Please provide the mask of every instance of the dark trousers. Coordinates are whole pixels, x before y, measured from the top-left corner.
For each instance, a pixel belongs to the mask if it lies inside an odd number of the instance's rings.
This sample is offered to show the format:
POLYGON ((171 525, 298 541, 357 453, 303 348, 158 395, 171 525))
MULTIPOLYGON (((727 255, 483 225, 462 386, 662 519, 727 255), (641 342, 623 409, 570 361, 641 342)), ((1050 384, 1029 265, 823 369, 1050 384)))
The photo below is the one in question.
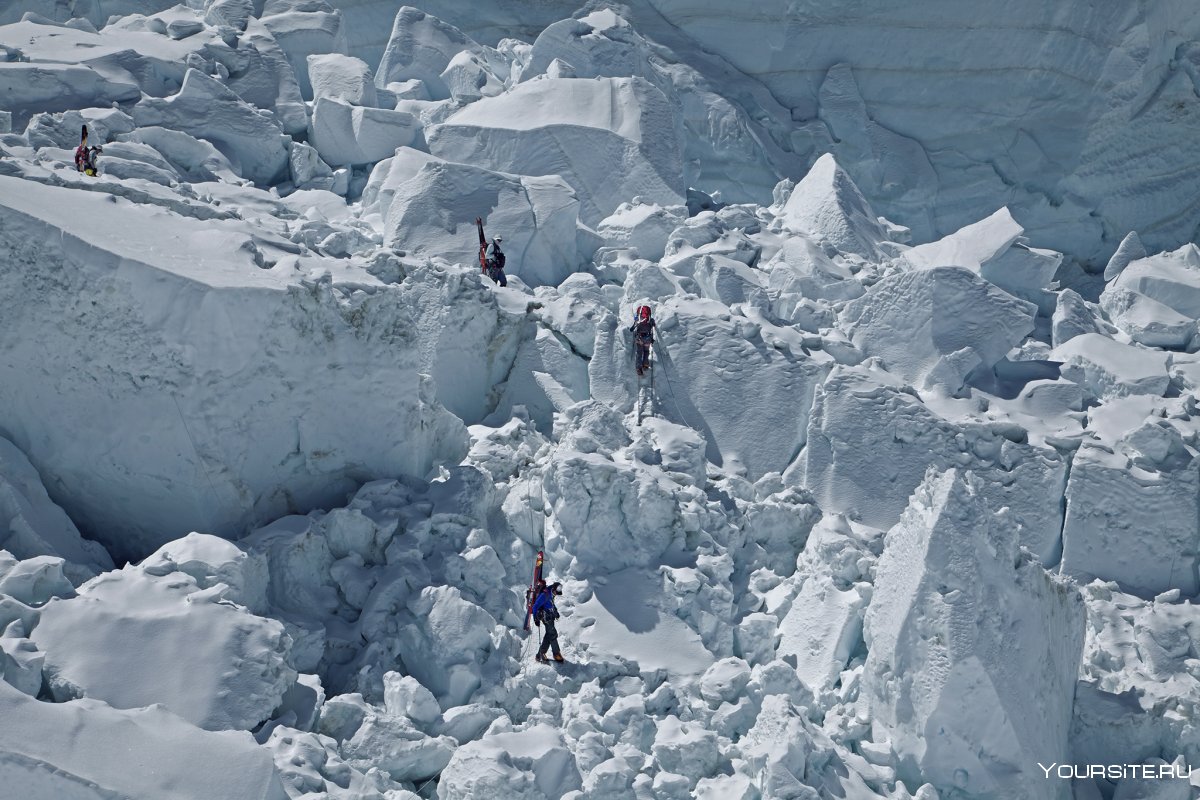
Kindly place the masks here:
POLYGON ((543 631, 541 644, 537 654, 539 658, 545 657, 547 650, 551 647, 555 656, 560 658, 561 654, 559 647, 558 638, 554 619, 543 619, 542 624, 543 631))
POLYGON ((636 368, 639 372, 645 370, 649 365, 652 341, 638 340, 636 344, 636 368))
POLYGON ((502 268, 489 267, 486 273, 487 276, 500 286, 505 287, 507 286, 507 281, 506 276, 502 268))

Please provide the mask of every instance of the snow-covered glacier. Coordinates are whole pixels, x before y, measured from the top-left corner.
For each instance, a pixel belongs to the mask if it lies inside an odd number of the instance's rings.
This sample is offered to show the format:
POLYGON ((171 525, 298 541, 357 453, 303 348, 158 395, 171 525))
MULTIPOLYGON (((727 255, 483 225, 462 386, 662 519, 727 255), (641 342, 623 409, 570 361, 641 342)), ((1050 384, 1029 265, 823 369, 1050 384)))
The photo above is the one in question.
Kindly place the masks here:
MULTIPOLYGON (((653 68, 671 75, 691 106, 707 107, 708 142, 689 146, 717 148, 716 159, 738 163, 743 175, 719 182, 730 200, 763 202, 771 190, 751 153, 760 153, 786 174, 823 152, 834 152, 884 215, 913 229, 923 240, 946 234, 1008 204, 1036 243, 1091 260, 1108 258, 1127 231, 1136 230, 1160 249, 1192 239, 1200 222, 1200 206, 1177 200, 1200 171, 1200 155, 1193 143, 1200 120, 1195 105, 1199 22, 1188 0, 1166 0, 1145 5, 1026 2, 998 5, 937 0, 901 6, 888 2, 763 0, 731 14, 729 6, 705 0, 631 0, 622 9, 639 34, 669 49, 652 52, 653 68), (745 113, 734 117, 707 88, 745 113)), ((539 3, 531 9, 496 1, 483 10, 440 0, 424 8, 488 42, 515 35, 535 36, 534 53, 550 33, 520 32, 522 22, 541 30, 550 15, 568 16, 576 3, 539 3)), ((337 0, 351 45, 373 53, 385 44, 386 26, 364 27, 356 18, 379 13, 379 3, 337 0)), ((561 59, 577 69, 598 59, 558 44, 561 59)), ((575 41, 595 36, 573 22, 575 41)), ((639 68, 625 57, 624 74, 639 68)))
POLYGON ((0 3, 0 798, 275 800, 545 799, 1171 800, 1200 794, 1200 617, 1200 253, 1198 227, 1200 16, 1183 0, 1136 4, 761 2, 738 7, 699 0, 422 2, 417 8, 376 0, 0 3), (546 629, 523 625, 535 555, 558 584, 560 664, 533 659, 546 629), (649 368, 638 374, 630 325, 643 305, 656 320, 649 368), (481 274, 479 245, 497 235, 507 258, 505 287, 481 274), (98 158, 96 176, 75 169, 82 126, 98 158))

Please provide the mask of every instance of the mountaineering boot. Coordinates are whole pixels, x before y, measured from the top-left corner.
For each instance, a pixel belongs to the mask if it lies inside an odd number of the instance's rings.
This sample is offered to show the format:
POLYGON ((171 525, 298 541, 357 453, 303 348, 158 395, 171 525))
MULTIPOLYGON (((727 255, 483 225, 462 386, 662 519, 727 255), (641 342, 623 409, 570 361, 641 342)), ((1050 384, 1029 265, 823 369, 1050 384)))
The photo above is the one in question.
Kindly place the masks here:
POLYGON ((540 663, 549 664, 549 659, 543 654, 539 654, 535 656, 535 661, 540 663))
POLYGON ((564 657, 560 654, 556 654, 553 658, 555 662, 562 663, 565 661, 564 657))

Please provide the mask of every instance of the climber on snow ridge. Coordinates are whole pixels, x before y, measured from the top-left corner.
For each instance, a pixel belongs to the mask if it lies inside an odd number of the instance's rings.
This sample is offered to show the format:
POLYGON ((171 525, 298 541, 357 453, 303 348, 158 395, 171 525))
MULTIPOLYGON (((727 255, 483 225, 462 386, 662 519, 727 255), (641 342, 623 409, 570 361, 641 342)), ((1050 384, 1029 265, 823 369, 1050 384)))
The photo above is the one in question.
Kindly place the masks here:
POLYGON ((554 603, 554 596, 562 596, 561 583, 556 582, 542 588, 533 604, 533 615, 534 623, 543 627, 544 632, 542 641, 536 656, 536 660, 541 663, 548 663, 546 653, 549 648, 553 649, 553 657, 556 662, 563 662, 564 659, 560 651, 555 623, 560 615, 554 603))
POLYGON ((90 176, 97 175, 96 157, 103 149, 99 146, 88 146, 88 131, 87 126, 83 124, 81 134, 81 141, 74 154, 75 165, 78 171, 90 176))
POLYGON ((477 217, 475 222, 477 226, 480 246, 479 255, 482 272, 502 287, 507 285, 507 280, 504 272, 505 256, 501 248, 502 237, 496 235, 490 243, 486 239, 481 218, 477 217))
POLYGON ((643 305, 638 308, 634 322, 630 329, 634 335, 635 359, 637 372, 640 377, 650 366, 650 354, 654 341, 653 334, 656 324, 651 315, 650 306, 643 305))

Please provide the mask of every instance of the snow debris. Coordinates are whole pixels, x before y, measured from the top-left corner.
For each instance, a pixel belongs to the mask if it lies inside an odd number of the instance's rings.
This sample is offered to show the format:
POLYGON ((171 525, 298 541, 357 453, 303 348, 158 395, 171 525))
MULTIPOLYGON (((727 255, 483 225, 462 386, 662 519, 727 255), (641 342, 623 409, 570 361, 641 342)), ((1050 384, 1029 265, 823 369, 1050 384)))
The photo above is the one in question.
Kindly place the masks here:
POLYGON ((470 103, 485 97, 497 96, 504 90, 504 84, 486 63, 473 53, 463 51, 454 56, 439 77, 446 84, 450 97, 457 103, 470 103))
POLYGON ((780 216, 785 228, 827 242, 840 252, 869 258, 879 256, 878 242, 887 238, 885 230, 853 181, 837 163, 833 155, 827 154, 819 158, 807 175, 796 185, 782 209, 780 216))
POLYGON ((185 132, 211 141, 231 163, 238 174, 258 184, 269 184, 283 175, 287 162, 286 137, 277 122, 260 114, 219 81, 194 69, 188 69, 178 94, 166 99, 149 98, 135 105, 133 117, 139 127, 158 126, 185 132))
POLYGON ((840 320, 854 344, 868 356, 878 356, 886 369, 902 380, 922 388, 942 387, 957 392, 973 370, 991 368, 1014 346, 1033 330, 1036 308, 996 288, 962 268, 941 267, 889 277, 874 285, 864 296, 847 303, 840 320), (902 325, 911 332, 904 337, 895 334, 902 325))
POLYGON ((87 699, 61 703, 41 703, 0 681, 0 710, 6 722, 0 731, 0 761, 5 771, 6 785, 29 797, 65 797, 100 800, 114 796, 175 797, 185 800, 209 800, 216 797, 255 800, 284 800, 288 797, 268 753, 256 745, 249 733, 233 731, 215 732, 203 731, 160 706, 134 710, 118 710, 98 700, 87 699))
POLYGON ((522 731, 500 732, 458 748, 443 773, 437 790, 440 800, 463 800, 483 796, 510 797, 516 800, 549 800, 581 788, 581 780, 570 751, 560 732, 544 723, 522 731))
POLYGON ((486 64, 493 61, 502 62, 502 58, 492 49, 481 46, 453 25, 415 8, 404 6, 396 12, 389 39, 380 61, 375 80, 378 87, 385 88, 392 84, 412 80, 420 80, 430 99, 441 100, 451 96, 451 89, 444 77, 454 58, 461 53, 467 53, 486 64))
POLYGON ((256 613, 263 613, 267 608, 266 592, 269 580, 266 560, 260 553, 248 553, 229 541, 210 535, 193 532, 160 548, 141 562, 140 569, 148 575, 163 577, 175 572, 183 573, 193 578, 200 589, 209 589, 224 583, 227 598, 256 613))
POLYGON ((960 467, 972 470, 995 508, 1007 507, 1021 532, 1021 543, 1049 564, 1055 561, 1062 524, 1061 502, 1067 479, 1066 460, 1053 448, 1031 442, 1023 430, 978 419, 953 420, 941 417, 912 394, 858 369, 837 367, 815 395, 807 445, 801 459, 803 480, 821 509, 846 514, 881 530, 898 522, 912 492, 920 485, 930 464, 942 470, 960 467))
POLYGON ((360 59, 336 53, 310 55, 307 60, 309 77, 312 84, 314 99, 326 98, 342 101, 351 105, 371 107, 376 106, 377 98, 373 77, 369 66, 360 59))
POLYGON ((1106 289, 1100 298, 1100 305, 1118 328, 1128 334, 1133 341, 1143 345, 1171 350, 1182 350, 1188 347, 1196 333, 1196 320, 1183 315, 1154 299, 1136 292, 1114 286, 1106 289))
POLYGON ((608 246, 635 249, 639 257, 654 261, 662 258, 669 235, 684 221, 685 210, 679 207, 664 207, 657 204, 644 202, 635 205, 623 202, 612 214, 599 222, 596 230, 608 246))
POLYGON ((75 595, 75 588, 64 574, 64 563, 62 559, 46 556, 37 556, 16 562, 7 551, 0 551, 0 592, 28 606, 42 606, 54 597, 69 597, 75 595))
POLYGON ((1197 18, 1178 4, 915 4, 898 23, 885 2, 767 3, 732 9, 704 0, 621 4, 426 1, 418 8, 361 0, 36 1, 0 8, 0 734, 1 783, 22 797, 292 800, 765 798, 931 800, 1186 798, 1196 785, 1138 777, 1057 779, 1037 763, 1182 765, 1197 761, 1200 544, 1200 249, 1195 243, 1197 18), (552 626, 524 624, 535 556, 556 595, 559 663, 532 660, 552 626), (648 370, 632 369, 634 312, 645 304, 656 320, 648 370), (507 253, 503 288, 482 272, 476 218, 507 253), (74 168, 84 125, 98 174, 74 168))
POLYGON ((1164 352, 1118 342, 1100 333, 1083 333, 1055 348, 1051 354, 1053 360, 1062 362, 1062 376, 1083 386, 1090 396, 1097 399, 1142 394, 1160 396, 1167 392, 1169 384, 1168 368, 1171 356, 1164 352))
POLYGON ((1104 281, 1110 281, 1117 277, 1132 261, 1143 259, 1148 255, 1136 231, 1131 231, 1121 241, 1117 249, 1110 258, 1103 272, 1104 281))
POLYGON ((1066 490, 1066 513, 1064 521, 1062 571, 1083 580, 1098 578, 1115 581, 1127 591, 1149 598, 1175 587, 1189 597, 1200 592, 1196 566, 1200 551, 1200 534, 1194 522, 1200 512, 1200 474, 1198 464, 1175 428, 1164 422, 1160 425, 1148 421, 1143 427, 1131 432, 1117 453, 1104 446, 1084 446, 1075 454, 1066 490))
MULTIPOLYGON (((274 42, 286 61, 304 99, 312 99, 313 95, 307 60, 310 55, 349 52, 347 40, 342 28, 344 17, 338 10, 325 3, 307 3, 285 0, 281 2, 265 2, 260 16, 261 26, 274 42)), ((255 26, 257 21, 250 19, 249 26, 255 26)))
POLYGON ((423 781, 440 773, 448 764, 454 751, 455 740, 445 737, 431 737, 423 733, 405 716, 367 709, 362 722, 352 736, 340 744, 339 751, 350 766, 364 772, 379 770, 385 773, 394 781, 423 781))
MULTIPOLYGON (((66 385, 51 373, 26 373, 14 362, 0 382, 0 420, 15 439, 39 443, 27 453, 49 483, 113 487, 73 493, 63 509, 92 520, 99 537, 121 557, 138 557, 193 529, 227 534, 249 520, 266 520, 298 505, 308 508, 340 498, 369 470, 381 475, 424 474, 442 451, 456 459, 465 451, 465 426, 439 406, 423 372, 412 322, 424 300, 361 290, 359 282, 377 283, 362 270, 342 275, 352 284, 344 287, 319 274, 311 279, 257 266, 254 253, 286 257, 291 244, 246 226, 225 229, 128 202, 113 204, 91 191, 80 198, 96 234, 80 239, 62 233, 74 227, 80 213, 62 200, 73 191, 0 176, 14 191, 2 191, 5 223, 0 238, 22 267, 0 273, 5 292, 28 286, 41 298, 36 308, 5 314, 0 325, 11 352, 60 346, 70 368, 66 385), (338 371, 343 349, 372 368, 354 368, 332 383, 289 354, 297 341, 308 341, 338 371), (86 396, 90 401, 67 418, 49 417, 32 409, 47 406, 30 389, 49 385, 61 404, 86 396), (260 398, 286 394, 312 411, 286 417, 260 398), (61 308, 58 321, 32 342, 23 335, 48 308, 61 308), (200 250, 155 245, 165 229, 200 250), (390 430, 388 447, 380 447, 380 429, 361 426, 361 419, 377 419, 390 430), (143 465, 132 473, 123 466, 127 457, 143 465), (224 387, 214 396, 198 388, 203 385, 224 387), (425 427, 426 445, 411 437, 425 427), (93 336, 98 323, 111 333, 93 336), (143 290, 123 291, 131 280, 143 290), (63 280, 41 280, 52 272, 63 280)), ((485 318, 467 316, 463 323, 480 324, 485 318)))
POLYGON ((1200 248, 1193 244, 1187 244, 1172 252, 1162 253, 1131 261, 1111 283, 1112 288, 1132 291, 1157 301, 1190 319, 1200 318, 1200 248))
POLYGON ((1109 335, 1116 333, 1116 329, 1104 321, 1102 311, 1094 304, 1089 303, 1076 292, 1068 288, 1060 292, 1052 318, 1052 345, 1057 348, 1078 336, 1091 333, 1109 335))
POLYGON ((86 66, 0 62, 0 88, 6 99, 6 110, 17 113, 15 126, 23 127, 22 123, 36 112, 51 112, 135 100, 140 96, 140 89, 135 83, 109 80, 93 69, 86 66))
POLYGON ((916 269, 956 266, 965 268, 978 274, 985 265, 1006 252, 1018 239, 1025 230, 1013 218, 1008 208, 1004 207, 982 220, 963 227, 957 231, 937 241, 915 247, 903 253, 902 259, 916 269))
POLYGON ((1190 715, 1200 697, 1200 682, 1188 666, 1198 608, 1190 602, 1178 603, 1178 593, 1170 592, 1148 601, 1118 591, 1114 584, 1095 581, 1082 588, 1089 615, 1085 655, 1076 692, 1076 707, 1072 730, 1073 745, 1079 757, 1095 764, 1118 755, 1127 763, 1144 763, 1161 753, 1190 752, 1185 742, 1191 734, 1190 715))
POLYGON ((223 586, 204 589, 189 575, 176 572, 160 577, 133 567, 107 573, 80 587, 77 596, 52 600, 41 609, 40 621, 29 637, 46 655, 45 669, 49 691, 58 702, 83 696, 100 699, 117 708, 138 708, 158 702, 196 726, 210 730, 249 729, 269 718, 297 674, 285 664, 290 642, 281 623, 256 616, 224 600, 223 586), (192 646, 197 640, 206 643, 200 650, 192 646))

